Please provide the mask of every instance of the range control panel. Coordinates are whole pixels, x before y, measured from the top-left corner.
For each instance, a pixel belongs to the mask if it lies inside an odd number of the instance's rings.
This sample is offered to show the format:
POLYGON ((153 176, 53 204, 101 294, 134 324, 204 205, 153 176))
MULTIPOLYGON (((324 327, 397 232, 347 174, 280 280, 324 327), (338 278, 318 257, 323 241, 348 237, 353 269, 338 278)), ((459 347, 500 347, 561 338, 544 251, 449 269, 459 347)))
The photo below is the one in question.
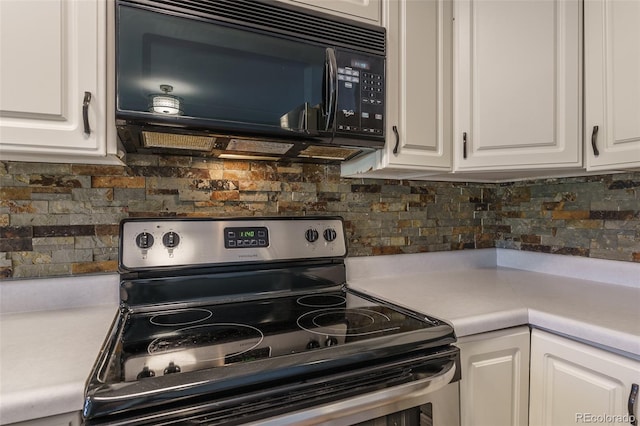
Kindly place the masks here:
POLYGON ((121 269, 128 270, 215 265, 220 264, 342 257, 346 256, 346 244, 342 219, 337 217, 285 217, 281 218, 223 219, 182 218, 124 219, 120 225, 120 245, 119 260, 121 269))
POLYGON ((268 247, 269 245, 269 232, 267 227, 229 227, 224 229, 224 236, 225 248, 268 247))

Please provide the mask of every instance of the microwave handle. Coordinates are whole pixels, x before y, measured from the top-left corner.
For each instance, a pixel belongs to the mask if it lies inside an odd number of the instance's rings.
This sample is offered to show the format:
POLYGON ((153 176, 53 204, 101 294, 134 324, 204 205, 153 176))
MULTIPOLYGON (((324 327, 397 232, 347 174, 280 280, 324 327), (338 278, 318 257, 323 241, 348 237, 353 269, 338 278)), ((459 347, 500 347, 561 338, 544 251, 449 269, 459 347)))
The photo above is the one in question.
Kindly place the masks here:
POLYGON ((325 52, 325 88, 324 99, 325 131, 332 129, 336 111, 337 96, 337 62, 334 48, 327 48, 325 52))

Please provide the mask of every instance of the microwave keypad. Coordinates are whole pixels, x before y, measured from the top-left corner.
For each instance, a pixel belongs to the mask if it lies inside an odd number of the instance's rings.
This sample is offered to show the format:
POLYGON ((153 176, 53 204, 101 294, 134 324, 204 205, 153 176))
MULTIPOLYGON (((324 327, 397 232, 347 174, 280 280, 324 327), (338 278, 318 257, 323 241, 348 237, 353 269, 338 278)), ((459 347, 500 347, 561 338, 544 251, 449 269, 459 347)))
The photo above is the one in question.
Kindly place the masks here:
POLYGON ((384 81, 382 75, 373 73, 363 72, 361 75, 361 91, 362 95, 361 99, 362 105, 361 119, 362 125, 362 132, 378 135, 383 134, 383 112, 384 90, 384 81))
POLYGON ((381 75, 368 73, 363 73, 362 78, 363 103, 382 104, 383 99, 383 80, 381 75))
POLYGON ((338 68, 338 80, 347 82, 358 83, 360 82, 360 73, 358 70, 354 70, 349 68, 338 68))
POLYGON ((384 59, 369 57, 362 57, 345 52, 337 51, 338 66, 337 75, 339 91, 336 124, 336 130, 340 132, 357 133, 375 136, 382 136, 384 131, 384 59))

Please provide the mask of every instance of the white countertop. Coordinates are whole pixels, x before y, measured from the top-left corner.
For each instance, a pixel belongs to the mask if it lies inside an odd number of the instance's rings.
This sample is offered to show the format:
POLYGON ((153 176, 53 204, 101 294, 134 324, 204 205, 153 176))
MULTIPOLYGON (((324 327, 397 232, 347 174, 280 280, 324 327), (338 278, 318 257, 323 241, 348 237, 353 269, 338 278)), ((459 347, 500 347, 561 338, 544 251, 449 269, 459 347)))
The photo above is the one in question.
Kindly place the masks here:
POLYGON ((617 262, 598 262, 598 277, 607 276, 614 284, 561 275, 585 274, 584 260, 563 256, 552 256, 564 260, 559 266, 547 265, 547 269, 555 274, 528 271, 500 266, 516 263, 523 267, 520 257, 528 257, 534 270, 536 261, 547 262, 549 256, 536 253, 520 253, 517 263, 512 258, 502 262, 484 258, 493 255, 488 251, 477 250, 450 254, 402 255, 402 265, 397 265, 397 256, 348 259, 349 287, 393 302, 404 307, 440 318, 451 323, 459 337, 521 325, 528 324, 595 344, 640 359, 640 264, 617 262))
POLYGON ((85 383, 117 312, 118 300, 118 274, 66 278, 0 281, 0 425, 80 410, 83 404, 85 383))
POLYGON ((116 314, 116 306, 95 306, 84 308, 74 308, 59 310, 9 314, 3 315, 0 321, 0 423, 3 424, 80 410, 84 399, 84 386, 110 326, 116 314))
MULTIPOLYGON (((640 264, 598 260, 504 250, 487 249, 456 252, 353 258, 347 259, 348 286, 451 322, 459 337, 528 323, 640 358, 640 264)), ((53 279, 0 281, 0 424, 4 424, 80 410, 83 402, 84 385, 117 310, 118 275, 105 275, 53 279)))

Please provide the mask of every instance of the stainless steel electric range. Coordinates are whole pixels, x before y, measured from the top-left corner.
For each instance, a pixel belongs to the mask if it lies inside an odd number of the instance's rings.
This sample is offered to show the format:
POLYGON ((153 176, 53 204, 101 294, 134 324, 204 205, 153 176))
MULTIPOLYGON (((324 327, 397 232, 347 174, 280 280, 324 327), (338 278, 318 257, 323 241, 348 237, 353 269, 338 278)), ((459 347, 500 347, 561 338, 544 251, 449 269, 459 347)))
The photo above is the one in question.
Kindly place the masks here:
MULTIPOLYGON (((439 391, 459 381, 459 355, 452 327, 444 322, 353 291, 346 284, 345 258, 347 251, 343 221, 337 217, 280 217, 276 218, 192 219, 126 219, 121 223, 119 253, 121 305, 87 384, 83 416, 87 425, 253 424, 292 425, 320 424, 349 425, 365 422, 390 423, 401 416, 405 424, 439 424, 437 410, 428 404, 439 391)), ((457 389, 448 391, 448 400, 446 410, 457 411, 457 389)))

